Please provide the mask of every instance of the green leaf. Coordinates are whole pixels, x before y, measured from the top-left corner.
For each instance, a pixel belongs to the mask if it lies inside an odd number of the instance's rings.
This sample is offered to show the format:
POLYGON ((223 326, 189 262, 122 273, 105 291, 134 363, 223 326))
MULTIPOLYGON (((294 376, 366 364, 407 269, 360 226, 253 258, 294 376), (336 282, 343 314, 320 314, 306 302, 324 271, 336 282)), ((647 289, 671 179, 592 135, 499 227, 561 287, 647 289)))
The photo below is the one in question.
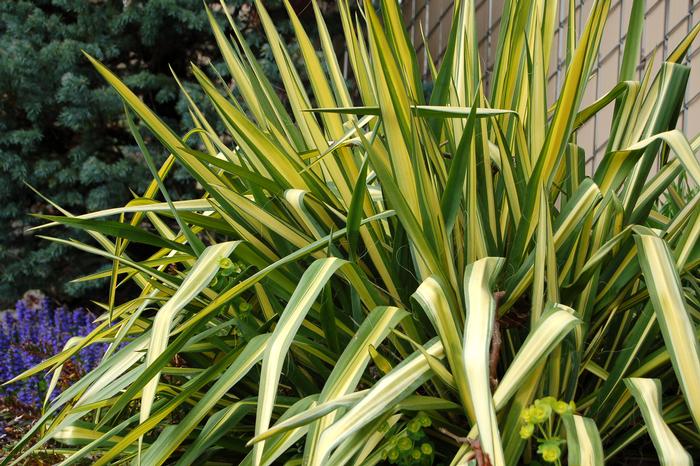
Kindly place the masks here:
MULTIPOLYGON (((235 241, 217 244, 206 248, 180 286, 167 303, 160 308, 153 321, 146 359, 146 364, 150 366, 167 348, 171 329, 179 314, 204 288, 208 286, 220 268, 220 260, 230 256, 239 243, 235 241)), ((143 423, 149 417, 159 380, 159 375, 156 375, 143 389, 141 397, 140 419, 143 423)))
POLYGON ((688 313, 683 291, 673 258, 665 242, 648 229, 637 226, 635 239, 638 247, 640 264, 666 347, 669 352, 674 370, 688 407, 696 426, 700 428, 700 353, 693 323, 688 313))
POLYGON ((349 246, 349 258, 354 261, 357 259, 357 252, 359 237, 359 229, 362 216, 366 189, 366 182, 368 163, 368 156, 363 161, 358 178, 356 182, 348 212, 346 223, 347 227, 347 235, 349 246))
POLYGON ((562 418, 566 432, 566 441, 568 452, 568 464, 572 466, 592 466, 604 464, 604 459, 602 443, 600 437, 596 424, 592 419, 576 415, 568 414, 564 414, 562 418))
MULTIPOLYGON (((261 374, 256 419, 255 430, 257 437, 268 429, 271 417, 282 366, 288 350, 295 335, 310 308, 332 274, 336 272, 346 262, 337 258, 328 258, 315 261, 305 272, 281 316, 270 339, 264 354, 261 374)), ((261 464, 265 441, 261 441, 255 444, 253 462, 256 466, 261 464)))
POLYGON ((658 455, 661 465, 670 466, 692 465, 693 461, 690 455, 683 447, 664 420, 661 409, 661 383, 658 379, 626 378, 625 384, 639 406, 647 428, 658 455))
POLYGON ((192 250, 188 246, 152 233, 143 230, 126 223, 106 220, 94 220, 75 217, 65 217, 35 214, 35 217, 81 229, 99 232, 103 234, 126 239, 138 243, 145 244, 161 248, 177 250, 186 254, 191 254, 192 250))
POLYGON ((489 357, 491 340, 496 311, 496 300, 493 293, 493 286, 505 261, 500 258, 486 258, 469 265, 465 271, 464 282, 464 297, 466 305, 466 315, 463 342, 463 359, 468 388, 470 393, 482 451, 489 456, 494 466, 499 466, 505 464, 493 398, 491 393, 489 357))

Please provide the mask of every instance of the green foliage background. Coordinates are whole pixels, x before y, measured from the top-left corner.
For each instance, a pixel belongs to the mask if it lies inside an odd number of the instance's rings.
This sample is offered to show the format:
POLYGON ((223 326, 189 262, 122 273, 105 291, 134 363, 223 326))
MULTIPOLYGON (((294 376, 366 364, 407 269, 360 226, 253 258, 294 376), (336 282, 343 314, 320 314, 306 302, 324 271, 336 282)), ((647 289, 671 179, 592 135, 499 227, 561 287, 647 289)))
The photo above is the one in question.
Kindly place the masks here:
MULTIPOLYGON (((99 262, 60 245, 40 240, 24 231, 35 222, 29 213, 58 213, 25 185, 25 181, 63 207, 75 213, 97 210, 127 202, 133 193, 141 194, 149 178, 147 169, 123 120, 123 105, 117 96, 99 77, 81 53, 82 49, 118 70, 130 87, 172 127, 183 132, 191 125, 185 104, 170 71, 170 65, 196 97, 200 92, 190 84, 189 62, 205 66, 209 59, 219 60, 201 0, 106 1, 102 0, 21 0, 0 2, 0 168, 2 175, 0 186, 0 222, 6 227, 0 237, 0 305, 8 305, 27 289, 38 288, 64 300, 88 296, 104 282, 64 285, 68 280, 96 269, 99 262)), ((258 20, 247 2, 236 0, 229 3, 267 73, 273 69, 258 20)), ((196 191, 192 182, 176 174, 170 188, 174 198, 191 197, 196 191)), ((284 34, 290 32, 279 1, 268 2, 273 13, 285 18, 278 22, 284 34)), ((156 150, 153 155, 164 157, 162 150, 156 150)))

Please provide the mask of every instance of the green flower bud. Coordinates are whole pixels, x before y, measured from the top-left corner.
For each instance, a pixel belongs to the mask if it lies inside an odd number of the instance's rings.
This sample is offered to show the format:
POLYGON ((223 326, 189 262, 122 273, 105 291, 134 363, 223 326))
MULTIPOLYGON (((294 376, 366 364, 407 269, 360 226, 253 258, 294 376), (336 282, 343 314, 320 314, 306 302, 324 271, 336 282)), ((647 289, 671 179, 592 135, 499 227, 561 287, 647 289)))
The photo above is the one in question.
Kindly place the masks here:
POLYGON ((540 424, 545 422, 549 419, 551 412, 551 408, 548 409, 544 407, 540 406, 533 407, 532 415, 532 419, 534 423, 540 424))
POLYGON ((402 451, 406 451, 410 450, 413 446, 413 441, 408 437, 403 437, 399 440, 398 445, 398 449, 402 451))
POLYGON ((433 448, 431 444, 427 443, 423 443, 420 447, 421 452, 426 455, 431 455, 433 452, 433 448))
POLYGON ((533 435, 535 426, 531 423, 527 423, 522 425, 519 431, 519 434, 522 439, 527 439, 531 437, 533 435))
POLYGON ((570 409, 571 409, 569 404, 561 400, 556 402, 553 408, 556 413, 560 415, 565 414, 563 413, 571 412, 570 409))
POLYGON ((429 427, 430 426, 432 422, 430 417, 425 413, 420 413, 417 418, 421 425, 421 426, 425 427, 429 427))
POLYGON ((535 405, 531 408, 532 422, 538 423, 542 423, 548 420, 552 412, 552 408, 549 403, 545 402, 541 400, 535 400, 535 405))
POLYGON ((526 407, 521 413, 520 418, 523 423, 529 423, 533 422, 533 408, 531 407, 526 407))
POLYGON ((422 456, 422 454, 420 450, 418 449, 413 449, 411 452, 411 458, 415 460, 419 460, 422 456))
POLYGON ((415 419, 408 423, 407 430, 411 433, 416 433, 420 431, 422 427, 421 422, 416 419, 415 419))
POLYGON ((228 269, 232 268, 234 265, 233 261, 227 257, 222 257, 224 258, 219 259, 218 263, 220 268, 225 270, 228 269))
POLYGON ((557 443, 553 442, 545 442, 540 444, 537 451, 542 457, 544 461, 552 463, 557 461, 561 455, 561 450, 557 443))
POLYGON ((534 404, 538 404, 538 401, 539 401, 540 404, 544 404, 548 405, 553 408, 556 403, 557 403, 557 399, 551 396, 548 396, 534 402, 536 403, 534 404))
POLYGON ((252 307, 247 301, 246 303, 245 301, 241 303, 239 307, 239 311, 245 313, 250 311, 251 309, 252 311, 252 307))
POLYGON ((392 449, 388 452, 387 457, 390 462, 396 462, 399 458, 400 454, 398 450, 396 449, 392 449))

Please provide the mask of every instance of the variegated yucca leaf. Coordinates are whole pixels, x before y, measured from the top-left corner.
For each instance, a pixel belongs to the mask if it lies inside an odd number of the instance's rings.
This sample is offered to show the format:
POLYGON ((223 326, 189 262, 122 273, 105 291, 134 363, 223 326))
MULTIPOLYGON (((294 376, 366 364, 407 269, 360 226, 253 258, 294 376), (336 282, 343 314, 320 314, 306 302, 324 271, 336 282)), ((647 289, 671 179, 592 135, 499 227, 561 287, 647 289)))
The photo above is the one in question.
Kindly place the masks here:
POLYGON ((693 464, 692 458, 673 433, 664 420, 661 403, 661 382, 657 379, 629 378, 625 380, 625 384, 639 406, 647 428, 655 447, 661 464, 665 466, 680 466, 693 464))
POLYGON ((691 415, 697 427, 700 427, 700 354, 694 324, 688 313, 679 277, 671 254, 664 241, 650 231, 639 227, 636 239, 641 266, 660 328, 677 377, 691 415))
MULTIPOLYGON (((222 259, 227 259, 239 243, 235 242, 226 242, 210 246, 192 267, 190 272, 167 303, 161 307, 154 319, 146 356, 146 365, 152 364, 163 352, 168 344, 170 330, 176 322, 179 312, 186 306, 208 285, 219 269, 222 259)), ((152 403, 158 384, 158 374, 143 388, 141 399, 141 422, 145 421, 149 416, 152 403)))
POLYGON ((569 414, 562 417, 565 428, 568 452, 568 464, 572 466, 592 466, 604 464, 604 457, 602 445, 599 433, 597 427, 592 419, 576 415, 569 414))
POLYGON ((493 398, 491 393, 489 357, 497 302, 492 289, 504 261, 499 258, 485 258, 468 265, 464 278, 464 296, 466 309, 465 326, 462 354, 465 367, 465 373, 473 407, 476 425, 479 430, 479 438, 483 453, 489 456, 494 466, 504 465, 505 463, 493 398))
POLYGON ((259 0, 249 5, 268 43, 247 45, 237 10, 223 1, 205 6, 222 62, 214 67, 190 69, 200 88, 180 87, 191 117, 192 130, 179 136, 137 94, 95 58, 87 57, 126 105, 127 122, 154 180, 127 205, 76 215, 47 199, 60 215, 44 216, 36 232, 63 226, 88 232, 90 241, 44 237, 104 259, 106 269, 76 280, 109 280, 96 329, 13 381, 50 371, 50 388, 81 348, 101 342, 110 345, 98 367, 46 403, 41 417, 0 463, 21 464, 35 452, 51 447, 63 457, 62 464, 238 464, 369 465, 396 460, 398 441, 408 433, 423 464, 517 465, 539 458, 537 438, 549 430, 567 443, 560 446, 569 464, 617 464, 654 446, 667 464, 700 455, 700 360, 698 350, 700 311, 700 162, 700 137, 676 129, 691 71, 685 58, 700 29, 696 24, 668 50, 640 63, 645 9, 643 0, 632 0, 630 12, 611 1, 504 1, 498 36, 492 43, 493 69, 479 55, 479 1, 455 0, 443 55, 417 52, 402 17, 406 2, 337 0, 333 9, 314 0, 302 12, 294 2, 283 1, 283 9, 259 0), (609 12, 620 15, 626 31, 618 79, 588 101, 606 28, 620 28, 609 12), (525 440, 521 439, 522 410, 544 397, 576 402, 576 410, 525 440), (178 200, 166 189, 177 165, 198 183, 192 199, 178 200), (607 144, 590 152, 587 133, 596 117, 597 132, 607 131, 607 144), (546 83, 556 64, 566 76, 554 94, 546 83), (255 57, 261 46, 277 66, 271 76, 255 57), (159 167, 150 141, 159 142, 168 156, 159 167), (559 10, 581 19, 558 24, 559 10), (288 14, 290 25, 281 32, 277 14, 288 14), (554 47, 560 47, 565 60, 555 64, 554 47), (637 422, 636 400, 646 423, 637 422))

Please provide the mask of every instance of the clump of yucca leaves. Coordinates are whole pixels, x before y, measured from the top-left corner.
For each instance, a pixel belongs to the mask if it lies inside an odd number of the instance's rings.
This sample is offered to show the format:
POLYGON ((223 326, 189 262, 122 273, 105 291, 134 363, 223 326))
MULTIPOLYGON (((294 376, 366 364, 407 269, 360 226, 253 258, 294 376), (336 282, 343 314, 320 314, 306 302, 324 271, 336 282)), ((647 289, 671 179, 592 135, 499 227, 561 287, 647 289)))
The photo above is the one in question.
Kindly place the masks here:
POLYGON ((520 437, 522 411, 540 397, 576 401, 576 412, 564 413, 567 464, 602 464, 604 458, 621 463, 638 438, 649 438, 665 464, 688 464, 700 445, 700 361, 698 356, 700 195, 683 200, 676 187, 700 182, 700 165, 694 153, 699 143, 674 130, 690 70, 681 63, 699 28, 694 28, 653 75, 650 64, 636 81, 644 2, 635 1, 617 86, 589 108, 580 105, 598 49, 611 0, 595 0, 583 31, 569 24, 567 74, 559 96, 548 109, 546 87, 557 2, 506 1, 489 96, 481 83, 473 1, 457 0, 447 52, 433 72, 434 90, 426 101, 416 60, 395 1, 365 2, 354 16, 345 0, 338 0, 347 51, 359 99, 352 99, 319 9, 313 4, 320 37, 310 39, 291 7, 289 13, 305 61, 296 69, 262 4, 256 4, 288 96, 289 108, 283 106, 232 21, 233 38, 211 23, 240 99, 195 66, 194 74, 228 132, 218 135, 193 99, 189 100, 196 127, 184 137, 175 134, 114 75, 92 58, 97 69, 125 101, 130 125, 155 178, 148 191, 124 207, 77 216, 46 217, 48 227, 60 224, 89 231, 96 244, 57 240, 113 261, 111 271, 84 278, 111 277, 112 285, 100 326, 80 343, 29 371, 54 370, 85 344, 112 343, 100 366, 59 396, 14 452, 42 433, 31 449, 40 449, 52 438, 65 443, 65 465, 90 458, 98 465, 119 461, 187 465, 207 459, 218 464, 377 464, 391 441, 422 411, 431 419, 427 431, 436 463, 512 465, 536 456, 537 444, 520 437), (584 173, 585 152, 576 144, 577 128, 608 105, 615 107, 606 154, 591 178, 584 173), (205 191, 200 200, 172 201, 162 183, 176 162, 185 166, 205 191), (163 166, 155 167, 134 121, 134 114, 171 155, 163 166), (136 299, 118 300, 118 288, 129 280, 143 290, 136 299), (138 261, 129 255, 132 242, 153 246, 152 256, 138 261), (671 219, 660 213, 664 203, 672 203, 677 214, 671 219), (312 83, 308 90, 301 85, 301 67, 312 83))

